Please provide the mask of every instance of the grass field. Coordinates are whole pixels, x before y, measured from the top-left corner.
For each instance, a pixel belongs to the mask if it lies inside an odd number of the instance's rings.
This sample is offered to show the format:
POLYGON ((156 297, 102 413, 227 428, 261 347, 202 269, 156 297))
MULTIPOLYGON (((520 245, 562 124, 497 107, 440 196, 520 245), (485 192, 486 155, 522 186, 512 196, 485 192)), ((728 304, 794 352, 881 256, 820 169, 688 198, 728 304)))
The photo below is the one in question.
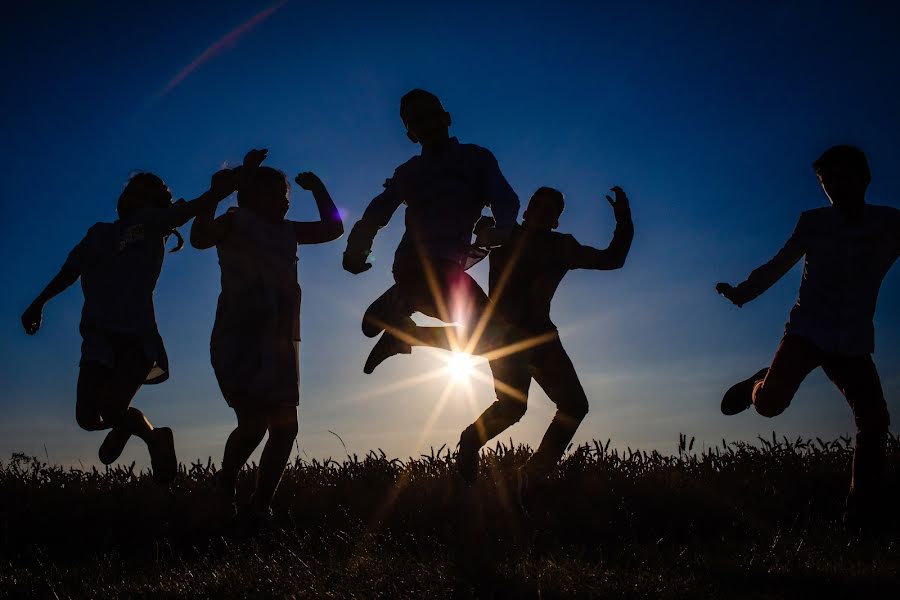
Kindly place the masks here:
MULTIPOLYGON (((123 467, 101 471, 64 470, 18 454, 0 465, 0 595, 16 597, 153 597, 516 598, 724 597, 728 598, 897 597, 900 577, 900 440, 891 437, 885 491, 886 519, 879 529, 863 534, 844 530, 840 521, 849 475, 851 440, 777 440, 774 435, 755 444, 729 443, 699 453, 685 437, 676 455, 612 450, 601 442, 573 449, 526 516, 513 500, 514 471, 531 454, 529 448, 497 445, 483 452, 481 480, 469 489, 455 475, 447 448, 413 460, 391 460, 379 452, 340 461, 297 461, 288 468, 275 503, 275 529, 256 535, 215 527, 207 516, 208 483, 216 468, 210 463, 189 465, 169 490, 158 489, 147 474, 123 467)), ((238 494, 248 496, 255 469, 243 471, 238 494)))

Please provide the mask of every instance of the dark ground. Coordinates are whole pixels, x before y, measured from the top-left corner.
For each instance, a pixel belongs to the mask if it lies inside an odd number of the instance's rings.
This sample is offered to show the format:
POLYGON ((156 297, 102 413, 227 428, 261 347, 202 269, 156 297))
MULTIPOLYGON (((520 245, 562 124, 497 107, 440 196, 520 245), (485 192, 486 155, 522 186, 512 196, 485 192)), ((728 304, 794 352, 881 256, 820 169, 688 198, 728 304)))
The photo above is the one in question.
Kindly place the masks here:
MULTIPOLYGON (((849 475, 850 439, 775 441, 774 436, 755 445, 732 443, 698 454, 684 438, 677 456, 610 450, 598 442, 575 450, 539 495, 528 517, 518 509, 513 496, 514 472, 531 450, 497 445, 483 455, 481 480, 470 489, 455 476, 447 449, 411 461, 389 460, 380 452, 336 462, 295 462, 286 474, 276 500, 274 529, 252 536, 243 527, 216 527, 210 514, 208 485, 215 468, 210 464, 191 464, 169 490, 158 489, 147 474, 123 467, 101 471, 64 470, 18 454, 0 466, 0 595, 7 597, 139 597, 528 598, 724 597, 729 598, 847 598, 898 597, 900 520, 900 440, 891 438, 885 498, 887 517, 872 531, 848 531, 840 522, 849 475)), ((240 482, 241 497, 248 495, 254 472, 248 468, 240 482)))

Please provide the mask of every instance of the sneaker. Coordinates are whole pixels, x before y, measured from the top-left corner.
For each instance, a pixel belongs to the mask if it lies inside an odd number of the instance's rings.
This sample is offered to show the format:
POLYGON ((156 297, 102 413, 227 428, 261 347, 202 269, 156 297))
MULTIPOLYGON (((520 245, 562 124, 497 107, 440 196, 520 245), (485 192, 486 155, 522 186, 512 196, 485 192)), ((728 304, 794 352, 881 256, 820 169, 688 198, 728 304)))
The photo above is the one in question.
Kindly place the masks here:
POLYGON ((118 460, 131 436, 129 432, 124 429, 117 428, 113 428, 106 436, 99 449, 98 455, 100 460, 104 465, 108 465, 112 464, 118 460))
POLYGON ((399 309, 401 302, 399 298, 399 293, 395 285, 393 286, 369 305, 364 314, 362 324, 362 331, 366 337, 373 338, 380 334, 385 328, 385 324, 394 322, 403 311, 399 309))
POLYGON ((165 485, 171 483, 177 475, 178 467, 174 443, 173 431, 169 427, 154 428, 151 434, 151 440, 148 444, 154 480, 161 485, 165 485))
POLYGON ((222 484, 219 477, 220 473, 216 473, 211 482, 210 491, 210 503, 209 510, 215 520, 221 523, 226 523, 234 520, 237 515, 236 493, 234 489, 222 484))
POLYGON ((467 442, 464 432, 460 440, 456 460, 456 468, 461 477, 469 486, 476 482, 478 477, 479 455, 479 447, 475 444, 467 442))
POLYGON ((411 345, 405 342, 388 332, 384 332, 367 357, 364 367, 364 374, 371 374, 375 369, 379 365, 385 360, 390 357, 399 354, 410 354, 412 350, 411 345))
POLYGON ((255 508, 249 506, 243 506, 237 516, 238 524, 245 534, 250 534, 265 531, 272 531, 275 527, 273 510, 269 507, 262 509, 255 508))
POLYGON ((732 386, 725 394, 721 402, 721 412, 725 415, 735 415, 745 410, 751 406, 753 390, 757 381, 764 379, 768 371, 768 368, 763 368, 750 377, 732 386))

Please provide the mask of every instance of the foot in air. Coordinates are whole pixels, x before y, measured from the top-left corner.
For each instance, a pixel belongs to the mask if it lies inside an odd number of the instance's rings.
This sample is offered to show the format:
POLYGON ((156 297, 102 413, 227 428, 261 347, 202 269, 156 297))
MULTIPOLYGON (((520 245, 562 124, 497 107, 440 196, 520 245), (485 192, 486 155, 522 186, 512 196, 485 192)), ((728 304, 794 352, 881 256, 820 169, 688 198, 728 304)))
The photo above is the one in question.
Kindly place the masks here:
POLYGON ((371 374, 383 361, 392 356, 399 354, 411 354, 411 345, 403 341, 390 333, 385 331, 382 335, 369 354, 364 366, 364 374, 371 374))
POLYGON ((721 405, 721 412, 725 415, 735 415, 745 410, 751 406, 753 390, 757 381, 764 379, 768 371, 768 368, 763 368, 750 377, 734 385, 727 391, 722 400, 721 405))

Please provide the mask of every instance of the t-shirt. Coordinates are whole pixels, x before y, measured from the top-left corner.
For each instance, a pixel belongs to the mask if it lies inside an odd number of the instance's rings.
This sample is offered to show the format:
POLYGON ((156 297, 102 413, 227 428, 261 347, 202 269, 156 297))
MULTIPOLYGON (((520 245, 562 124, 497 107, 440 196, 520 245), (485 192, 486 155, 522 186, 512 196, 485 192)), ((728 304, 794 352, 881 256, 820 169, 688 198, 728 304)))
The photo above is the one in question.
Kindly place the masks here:
POLYGON ((785 327, 785 332, 805 337, 826 352, 848 355, 868 354, 874 351, 874 312, 881 283, 900 253, 900 212, 891 206, 866 205, 860 219, 851 221, 844 212, 832 206, 812 210, 802 213, 790 238, 773 259, 752 272, 745 282, 736 287, 737 297, 741 305, 764 292, 805 256, 803 275, 797 301, 793 307, 785 327))
POLYGON ((569 270, 582 268, 610 270, 621 267, 629 250, 633 237, 633 226, 630 221, 617 223, 613 238, 608 248, 603 250, 580 244, 572 235, 551 231, 536 231, 517 225, 505 245, 490 252, 489 295, 499 314, 506 322, 524 333, 537 334, 557 330, 550 317, 551 301, 562 279, 569 270))

